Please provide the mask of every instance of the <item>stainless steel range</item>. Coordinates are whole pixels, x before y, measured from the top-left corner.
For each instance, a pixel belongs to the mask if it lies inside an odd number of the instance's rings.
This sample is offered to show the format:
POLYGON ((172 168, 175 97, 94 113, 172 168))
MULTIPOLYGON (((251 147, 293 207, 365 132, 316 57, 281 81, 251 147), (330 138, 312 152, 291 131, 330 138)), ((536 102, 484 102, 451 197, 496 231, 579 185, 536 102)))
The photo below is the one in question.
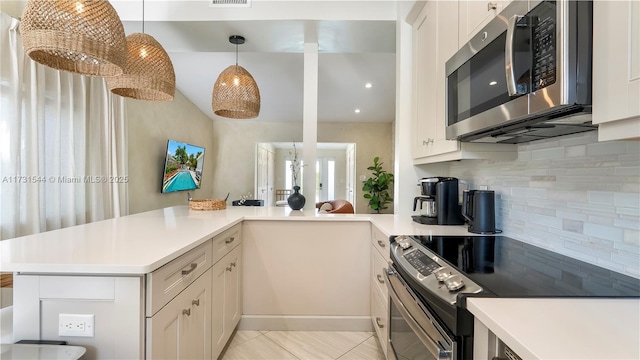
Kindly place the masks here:
POLYGON ((466 308, 466 298, 475 296, 500 297, 640 297, 640 280, 611 271, 503 236, 394 236, 390 238, 391 263, 387 276, 390 298, 389 336, 392 353, 398 359, 471 359, 473 351, 473 316, 466 308))

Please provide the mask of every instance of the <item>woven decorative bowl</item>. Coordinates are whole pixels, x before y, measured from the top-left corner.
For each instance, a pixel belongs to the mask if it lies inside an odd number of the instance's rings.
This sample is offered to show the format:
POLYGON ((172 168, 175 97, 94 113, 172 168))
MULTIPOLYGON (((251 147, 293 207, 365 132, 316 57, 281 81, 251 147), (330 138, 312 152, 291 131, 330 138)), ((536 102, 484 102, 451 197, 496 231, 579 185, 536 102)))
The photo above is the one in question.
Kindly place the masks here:
POLYGON ((208 199, 204 199, 202 200, 191 200, 189 203, 190 209, 195 210, 221 210, 226 208, 226 200, 208 199))

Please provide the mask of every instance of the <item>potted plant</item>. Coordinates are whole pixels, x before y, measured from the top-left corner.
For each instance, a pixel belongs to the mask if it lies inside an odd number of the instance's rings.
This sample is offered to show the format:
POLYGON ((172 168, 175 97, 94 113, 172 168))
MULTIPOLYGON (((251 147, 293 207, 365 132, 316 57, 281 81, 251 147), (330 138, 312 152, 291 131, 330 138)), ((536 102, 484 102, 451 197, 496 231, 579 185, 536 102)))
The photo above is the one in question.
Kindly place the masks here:
POLYGON ((380 211, 389 208, 385 205, 394 200, 389 193, 390 187, 394 180, 394 176, 382 168, 382 162, 379 162, 379 157, 375 157, 373 160, 373 166, 369 166, 367 169, 372 171, 372 176, 365 181, 364 180, 362 190, 365 191, 364 198, 368 200, 368 206, 377 213, 380 213, 380 211))

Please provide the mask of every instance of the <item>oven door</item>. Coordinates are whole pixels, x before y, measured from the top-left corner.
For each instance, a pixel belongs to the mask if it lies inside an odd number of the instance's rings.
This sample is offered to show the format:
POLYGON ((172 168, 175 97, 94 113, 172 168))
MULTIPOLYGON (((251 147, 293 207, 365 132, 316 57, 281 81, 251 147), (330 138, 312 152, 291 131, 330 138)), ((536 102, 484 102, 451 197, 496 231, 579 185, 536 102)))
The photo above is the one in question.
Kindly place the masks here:
POLYGON ((457 356, 457 344, 447 334, 434 317, 426 308, 397 272, 391 268, 385 274, 389 291, 390 301, 389 339, 391 350, 396 359, 429 360, 455 360, 457 356))

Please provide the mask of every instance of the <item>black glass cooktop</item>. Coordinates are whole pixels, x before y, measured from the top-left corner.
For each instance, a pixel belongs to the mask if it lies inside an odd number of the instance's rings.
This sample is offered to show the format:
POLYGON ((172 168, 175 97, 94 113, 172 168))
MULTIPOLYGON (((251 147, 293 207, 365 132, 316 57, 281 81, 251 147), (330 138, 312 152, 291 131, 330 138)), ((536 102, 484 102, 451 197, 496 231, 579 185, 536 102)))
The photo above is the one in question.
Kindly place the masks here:
POLYGON ((445 260, 483 288, 485 292, 501 297, 631 297, 640 297, 640 280, 590 264, 504 236, 470 236, 466 237, 450 236, 411 236, 445 260))

